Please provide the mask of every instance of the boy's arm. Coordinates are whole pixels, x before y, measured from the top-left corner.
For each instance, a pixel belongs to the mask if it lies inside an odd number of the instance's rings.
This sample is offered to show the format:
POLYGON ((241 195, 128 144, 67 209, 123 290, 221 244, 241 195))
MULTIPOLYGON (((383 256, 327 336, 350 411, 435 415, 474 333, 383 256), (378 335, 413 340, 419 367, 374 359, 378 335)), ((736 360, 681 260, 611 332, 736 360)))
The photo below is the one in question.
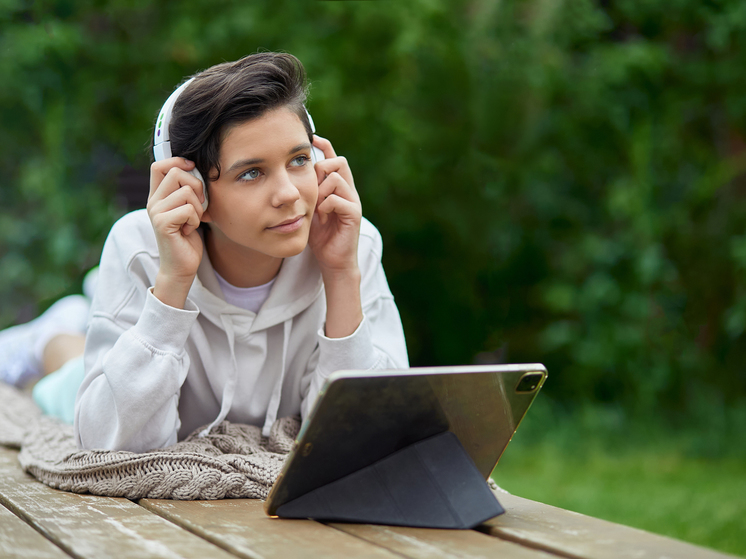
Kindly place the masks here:
POLYGON ((86 376, 78 392, 75 414, 75 433, 78 446, 84 448, 127 450, 139 452, 175 444, 179 426, 178 403, 181 386, 185 380, 190 363, 184 347, 190 330, 199 313, 188 300, 186 309, 176 309, 159 301, 148 287, 157 271, 158 264, 152 236, 146 216, 129 214, 114 226, 102 254, 98 288, 93 304, 91 321, 87 333, 85 354, 86 376), (135 245, 145 248, 138 254, 131 257, 129 247, 135 245), (145 231, 145 238, 138 238, 145 231))
POLYGON ((113 317, 99 314, 92 317, 86 344, 86 375, 78 394, 75 412, 76 442, 80 448, 122 450, 142 452, 171 445, 177 442, 177 433, 180 426, 178 407, 180 389, 186 377, 190 363, 184 347, 196 310, 181 310, 165 305, 149 293, 140 320, 126 331, 113 317))
POLYGON ((363 218, 358 255, 361 273, 360 294, 362 302, 363 318, 356 330, 348 336, 340 338, 331 338, 321 329, 318 334, 318 364, 305 378, 302 387, 304 394, 301 409, 302 416, 306 417, 327 377, 333 372, 346 369, 373 370, 409 368, 408 357, 403 329, 399 313, 388 285, 381 261, 382 243, 380 235, 371 223, 363 218))

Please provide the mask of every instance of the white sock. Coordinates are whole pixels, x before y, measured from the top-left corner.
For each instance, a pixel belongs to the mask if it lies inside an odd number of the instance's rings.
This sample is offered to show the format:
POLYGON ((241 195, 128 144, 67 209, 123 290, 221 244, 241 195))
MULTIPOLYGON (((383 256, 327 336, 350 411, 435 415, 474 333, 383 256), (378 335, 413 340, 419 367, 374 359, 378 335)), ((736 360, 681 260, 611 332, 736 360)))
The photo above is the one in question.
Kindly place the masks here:
POLYGON ((41 375, 43 351, 51 339, 60 334, 85 334, 91 302, 83 295, 73 295, 61 299, 55 303, 41 315, 32 321, 0 331, 0 380, 21 387, 33 379, 41 375))

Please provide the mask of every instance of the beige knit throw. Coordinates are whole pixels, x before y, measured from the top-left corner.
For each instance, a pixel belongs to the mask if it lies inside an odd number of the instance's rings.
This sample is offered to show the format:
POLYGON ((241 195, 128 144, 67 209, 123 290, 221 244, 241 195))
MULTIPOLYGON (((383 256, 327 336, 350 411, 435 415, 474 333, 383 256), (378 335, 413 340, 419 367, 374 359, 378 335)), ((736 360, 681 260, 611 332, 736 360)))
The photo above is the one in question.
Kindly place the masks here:
POLYGON ((235 424, 225 421, 213 428, 207 436, 200 438, 197 430, 185 440, 167 448, 141 453, 122 451, 81 451, 76 447, 72 427, 48 416, 43 416, 30 398, 16 389, 0 382, 0 444, 21 448, 19 461, 24 470, 51 487, 72 492, 133 499, 148 498, 191 500, 198 499, 253 498, 264 499, 281 470, 286 456, 291 449, 300 426, 298 418, 283 418, 276 421, 268 438, 262 437, 260 427, 235 424))

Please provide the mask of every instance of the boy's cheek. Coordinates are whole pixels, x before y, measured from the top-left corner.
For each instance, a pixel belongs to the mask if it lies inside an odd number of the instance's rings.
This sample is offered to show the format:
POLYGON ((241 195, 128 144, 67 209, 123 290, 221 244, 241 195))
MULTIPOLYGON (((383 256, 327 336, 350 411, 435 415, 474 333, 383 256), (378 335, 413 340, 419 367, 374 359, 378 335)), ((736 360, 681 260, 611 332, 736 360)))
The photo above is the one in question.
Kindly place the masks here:
POLYGON ((315 207, 318 200, 319 192, 319 188, 315 181, 315 176, 313 185, 308 187, 308 200, 311 205, 315 207))

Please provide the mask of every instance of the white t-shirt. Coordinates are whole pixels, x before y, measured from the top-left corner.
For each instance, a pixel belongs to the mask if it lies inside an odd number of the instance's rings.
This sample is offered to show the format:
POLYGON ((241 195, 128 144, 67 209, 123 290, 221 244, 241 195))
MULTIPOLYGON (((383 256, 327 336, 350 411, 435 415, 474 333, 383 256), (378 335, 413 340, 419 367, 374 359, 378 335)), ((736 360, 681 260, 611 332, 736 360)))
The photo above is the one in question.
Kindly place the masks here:
POLYGON ((257 313, 269 296, 271 288, 275 281, 276 277, 266 284, 254 287, 242 288, 234 286, 229 283, 215 271, 215 275, 219 283, 225 299, 227 303, 252 312, 257 313))

